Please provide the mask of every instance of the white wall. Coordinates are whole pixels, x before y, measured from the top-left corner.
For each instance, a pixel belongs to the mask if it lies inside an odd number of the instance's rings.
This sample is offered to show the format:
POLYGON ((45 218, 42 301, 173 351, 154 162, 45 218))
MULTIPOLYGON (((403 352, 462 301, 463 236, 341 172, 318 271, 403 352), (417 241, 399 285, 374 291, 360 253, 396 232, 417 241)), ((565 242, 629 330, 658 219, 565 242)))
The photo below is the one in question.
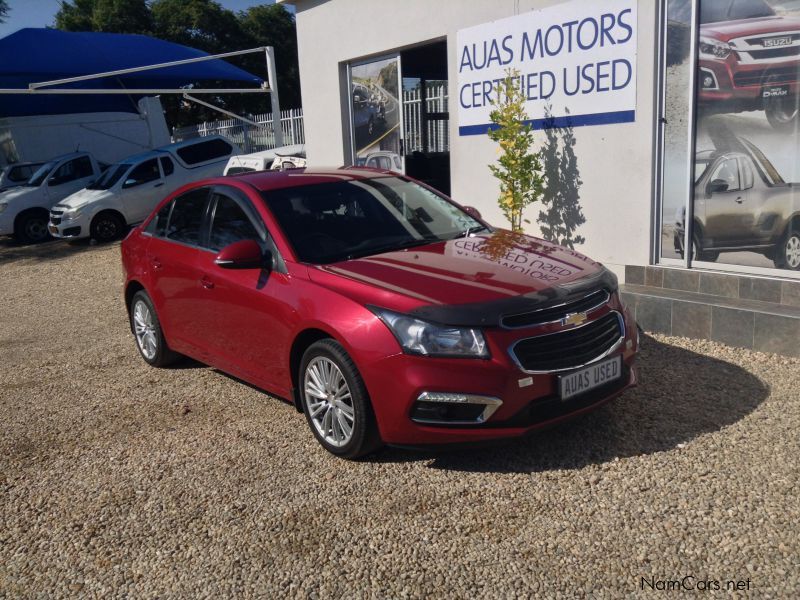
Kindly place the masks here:
MULTIPOLYGON (((345 161, 343 136, 347 136, 342 104, 348 97, 342 75, 346 61, 382 54, 435 39, 447 38, 451 99, 457 98, 456 32, 462 28, 560 3, 554 0, 399 0, 391 1, 337 0, 296 0, 300 71, 307 149, 311 165, 342 165, 345 161)), ((578 249, 621 274, 622 266, 629 264, 645 265, 649 262, 652 198, 653 121, 655 79, 656 1, 640 0, 638 6, 637 103, 635 123, 575 128, 575 150, 582 180, 581 201, 587 222, 576 232, 588 240, 578 249)), ((506 225, 496 203, 498 187, 487 166, 497 158, 496 145, 484 136, 458 136, 457 107, 450 104, 452 197, 461 203, 476 206, 489 221, 501 227, 506 225)), ((534 207, 525 215, 534 221, 539 210, 534 207)))

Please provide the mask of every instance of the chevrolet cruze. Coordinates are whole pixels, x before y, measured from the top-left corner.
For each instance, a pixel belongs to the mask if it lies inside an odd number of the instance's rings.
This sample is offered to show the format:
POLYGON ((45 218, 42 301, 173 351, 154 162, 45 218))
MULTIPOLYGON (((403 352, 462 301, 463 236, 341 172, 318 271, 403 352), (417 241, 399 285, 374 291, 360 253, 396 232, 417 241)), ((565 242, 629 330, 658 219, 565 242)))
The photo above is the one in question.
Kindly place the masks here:
POLYGON ((616 279, 609 270, 578 253, 538 239, 489 227, 474 209, 462 207, 428 187, 396 173, 359 168, 258 173, 200 181, 181 188, 163 201, 122 243, 126 305, 139 353, 150 366, 165 366, 185 354, 283 398, 304 413, 313 435, 328 452, 350 458, 365 455, 382 444, 420 446, 492 440, 523 435, 596 408, 636 383, 634 361, 638 348, 637 325, 619 298, 616 279))

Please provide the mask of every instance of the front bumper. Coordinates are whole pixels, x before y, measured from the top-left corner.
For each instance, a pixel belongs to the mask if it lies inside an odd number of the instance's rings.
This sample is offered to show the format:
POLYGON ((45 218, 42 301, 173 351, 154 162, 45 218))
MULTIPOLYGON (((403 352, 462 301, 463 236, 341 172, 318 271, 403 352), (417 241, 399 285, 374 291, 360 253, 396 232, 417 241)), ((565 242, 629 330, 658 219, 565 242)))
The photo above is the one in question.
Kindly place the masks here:
POLYGON ((56 238, 75 239, 89 237, 90 233, 89 226, 89 219, 82 214, 75 218, 70 220, 63 220, 62 215, 51 212, 48 228, 51 235, 56 238))
POLYGON ((559 398, 558 378, 565 371, 537 373, 523 371, 508 354, 509 340, 532 334, 518 331, 496 330, 486 333, 492 356, 488 360, 430 358, 398 354, 381 359, 361 369, 369 391, 383 441, 389 444, 411 446, 469 443, 518 437, 591 411, 606 403, 637 383, 637 373, 634 365, 638 347, 638 335, 635 321, 616 299, 616 305, 604 311, 616 310, 623 314, 625 326, 624 338, 605 358, 622 356, 622 373, 619 379, 564 401, 559 398), (417 399, 424 393, 451 393, 498 399, 503 403, 491 411, 490 418, 473 423, 431 424, 414 419, 417 399))
POLYGON ((11 214, 9 214, 9 209, 7 209, 2 213, 0 213, 0 236, 12 235, 14 232, 14 220, 11 214))
POLYGON ((753 63, 747 64, 738 62, 732 54, 725 60, 700 59, 698 67, 698 101, 703 104, 741 102, 753 107, 762 105, 764 100, 764 89, 772 87, 786 88, 791 96, 797 96, 800 91, 800 61, 796 60, 771 63, 753 63))

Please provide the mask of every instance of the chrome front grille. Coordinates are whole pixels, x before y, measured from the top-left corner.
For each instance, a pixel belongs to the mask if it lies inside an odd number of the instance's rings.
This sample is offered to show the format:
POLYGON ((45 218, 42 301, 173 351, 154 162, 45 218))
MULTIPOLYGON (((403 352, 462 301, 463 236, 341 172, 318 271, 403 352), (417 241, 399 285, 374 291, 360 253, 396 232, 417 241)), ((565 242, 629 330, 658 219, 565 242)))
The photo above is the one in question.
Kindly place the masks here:
POLYGON ((606 289, 600 289, 577 299, 555 305, 518 314, 504 315, 501 319, 501 326, 511 329, 542 325, 557 322, 568 315, 577 313, 590 312, 607 303, 611 297, 606 289))
POLYGON ((523 339, 513 344, 509 350, 511 357, 523 371, 535 373, 561 371, 579 367, 599 359, 611 353, 623 341, 625 333, 622 315, 615 310, 597 319, 580 326, 553 333, 523 339))

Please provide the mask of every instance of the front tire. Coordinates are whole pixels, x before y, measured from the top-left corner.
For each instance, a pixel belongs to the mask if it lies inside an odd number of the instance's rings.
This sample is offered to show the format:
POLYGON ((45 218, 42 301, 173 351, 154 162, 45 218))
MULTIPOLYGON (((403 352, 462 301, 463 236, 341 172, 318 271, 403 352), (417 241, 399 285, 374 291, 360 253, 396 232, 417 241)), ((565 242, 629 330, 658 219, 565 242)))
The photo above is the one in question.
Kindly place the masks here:
POLYGON ((90 227, 90 236, 99 243, 105 243, 113 241, 119 238, 123 234, 125 227, 125 221, 119 214, 111 211, 104 211, 95 216, 92 221, 90 227))
POLYGON ((784 131, 788 128, 793 128, 800 125, 800 109, 798 105, 800 102, 797 97, 787 97, 783 98, 768 99, 764 109, 766 117, 770 125, 777 130, 784 131))
MULTIPOLYGON (((699 261, 716 262, 719 257, 719 251, 705 250, 700 250, 700 240, 698 235, 695 232, 692 237, 692 253, 691 255, 692 261, 699 261)), ((675 244, 680 258, 684 258, 684 241, 682 236, 675 236, 675 244)))
POLYGON ((47 240, 51 237, 48 230, 49 214, 47 211, 37 209, 24 212, 17 217, 14 226, 14 236, 17 242, 25 244, 33 244, 42 242, 47 240))
POLYGON ((777 268, 792 270, 796 271, 800 270, 800 230, 790 228, 784 236, 775 251, 773 261, 777 268))
POLYGON ((340 457, 352 459, 364 456, 376 449, 381 443, 370 401, 365 385, 355 364, 341 345, 333 339, 323 339, 312 344, 305 352, 301 361, 298 378, 304 413, 310 428, 320 444, 329 452, 340 457))
POLYGON ((145 291, 139 290, 132 298, 129 312, 130 326, 136 340, 137 347, 143 359, 150 365, 156 367, 163 367, 173 363, 181 356, 170 349, 165 339, 153 303, 145 291))

